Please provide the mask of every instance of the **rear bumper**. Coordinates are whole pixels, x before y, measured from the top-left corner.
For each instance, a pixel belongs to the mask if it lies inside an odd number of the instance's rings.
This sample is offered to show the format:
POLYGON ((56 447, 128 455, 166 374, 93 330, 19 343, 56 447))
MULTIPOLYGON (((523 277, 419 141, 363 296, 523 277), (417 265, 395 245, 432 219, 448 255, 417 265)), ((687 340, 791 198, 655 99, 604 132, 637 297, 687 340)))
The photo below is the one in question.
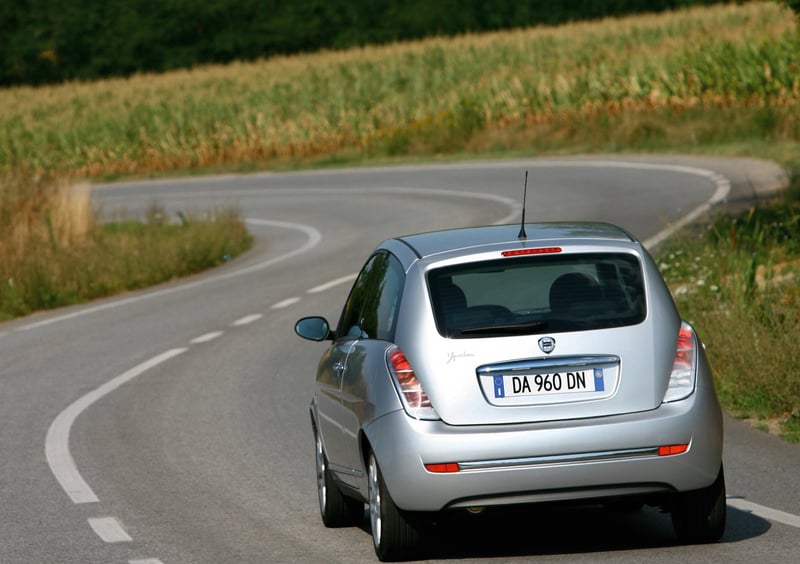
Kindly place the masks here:
POLYGON ((722 425, 720 409, 713 389, 699 387, 692 396, 683 401, 662 405, 655 410, 619 416, 536 424, 456 427, 437 421, 418 421, 407 416, 402 410, 390 413, 364 429, 381 468, 389 493, 399 508, 415 511, 433 511, 461 507, 587 499, 695 490, 710 485, 717 478, 722 456, 722 425), (433 473, 426 470, 425 463, 458 463, 461 471, 453 473, 433 473), (659 457, 658 446, 689 444, 688 450, 681 454, 659 457))

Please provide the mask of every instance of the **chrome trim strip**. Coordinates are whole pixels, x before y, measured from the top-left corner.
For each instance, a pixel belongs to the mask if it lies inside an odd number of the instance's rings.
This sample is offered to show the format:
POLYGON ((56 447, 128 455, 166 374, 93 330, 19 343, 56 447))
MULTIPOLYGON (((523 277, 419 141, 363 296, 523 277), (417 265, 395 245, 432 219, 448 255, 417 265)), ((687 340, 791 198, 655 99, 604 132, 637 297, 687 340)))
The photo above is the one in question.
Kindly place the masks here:
POLYGON ((342 474, 359 478, 363 477, 364 473, 360 470, 348 468, 340 465, 331 463, 329 461, 329 466, 330 470, 338 474, 342 474))
POLYGON ((492 364, 479 366, 476 370, 479 376, 530 370, 541 370, 545 368, 575 367, 586 366, 596 366, 602 364, 619 364, 620 360, 619 356, 608 355, 606 356, 576 356, 554 357, 522 360, 497 364, 492 364))
POLYGON ((628 484, 557 490, 551 490, 515 493, 506 495, 498 494, 457 500, 447 506, 449 509, 458 508, 483 507, 514 504, 556 502, 576 500, 584 502, 588 499, 597 499, 627 496, 657 494, 676 491, 672 487, 666 484, 654 483, 650 484, 645 483, 641 484, 628 484))
POLYGON ((658 456, 658 447, 640 448, 609 451, 529 457, 521 458, 463 462, 459 462, 459 468, 463 471, 470 471, 511 468, 528 466, 562 464, 597 462, 630 458, 658 456))

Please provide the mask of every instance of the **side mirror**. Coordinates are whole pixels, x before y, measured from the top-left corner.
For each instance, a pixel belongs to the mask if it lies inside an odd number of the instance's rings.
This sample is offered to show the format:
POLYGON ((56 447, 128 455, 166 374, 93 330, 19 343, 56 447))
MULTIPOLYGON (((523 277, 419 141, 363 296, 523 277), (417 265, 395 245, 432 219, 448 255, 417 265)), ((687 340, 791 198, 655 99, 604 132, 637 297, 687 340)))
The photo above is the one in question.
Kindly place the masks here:
POLYGON ((308 340, 317 341, 331 340, 335 337, 331 331, 326 318, 313 316, 300 319, 295 326, 295 331, 297 335, 308 340))

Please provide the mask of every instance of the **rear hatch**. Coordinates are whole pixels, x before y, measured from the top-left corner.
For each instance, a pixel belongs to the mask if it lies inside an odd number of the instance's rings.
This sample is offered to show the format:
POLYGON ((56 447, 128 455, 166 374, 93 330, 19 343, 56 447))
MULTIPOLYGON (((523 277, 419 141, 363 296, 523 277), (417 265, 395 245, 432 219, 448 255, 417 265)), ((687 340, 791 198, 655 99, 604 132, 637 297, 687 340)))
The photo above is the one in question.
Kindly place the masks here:
POLYGON ((424 347, 408 356, 436 411, 445 422, 455 425, 501 424, 566 420, 617 415, 654 409, 662 402, 673 360, 679 322, 677 313, 667 308, 660 318, 648 314, 646 284, 638 254, 616 250, 565 253, 559 248, 551 254, 465 262, 430 268, 426 277, 434 323, 425 329, 424 347))

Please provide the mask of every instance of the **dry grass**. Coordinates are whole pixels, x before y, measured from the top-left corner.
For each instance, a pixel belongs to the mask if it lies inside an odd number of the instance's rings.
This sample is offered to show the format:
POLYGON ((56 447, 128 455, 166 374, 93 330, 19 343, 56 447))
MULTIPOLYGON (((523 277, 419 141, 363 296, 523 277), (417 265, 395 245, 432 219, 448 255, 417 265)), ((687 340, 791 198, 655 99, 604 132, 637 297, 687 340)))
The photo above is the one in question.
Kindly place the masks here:
POLYGON ((82 244, 94 224, 94 218, 91 211, 89 186, 85 183, 72 184, 66 181, 59 181, 47 174, 32 174, 24 169, 4 174, 0 180, 0 250, 0 262, 8 264, 29 251, 29 241, 47 241, 52 245, 61 247, 82 244))

